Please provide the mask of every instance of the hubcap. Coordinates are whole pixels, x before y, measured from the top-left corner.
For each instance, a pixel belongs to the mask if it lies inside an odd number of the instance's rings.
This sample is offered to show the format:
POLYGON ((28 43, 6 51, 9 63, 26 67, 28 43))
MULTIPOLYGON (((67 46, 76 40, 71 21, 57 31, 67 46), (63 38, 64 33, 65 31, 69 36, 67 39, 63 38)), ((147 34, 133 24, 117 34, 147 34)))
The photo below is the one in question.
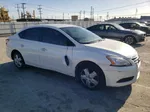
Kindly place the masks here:
POLYGON ((14 60, 15 64, 17 67, 21 67, 22 65, 22 61, 21 57, 20 57, 17 55, 15 55, 14 60))
POLYGON ((85 69, 81 72, 81 80, 83 83, 85 85, 90 88, 93 88, 98 85, 99 82, 97 78, 98 75, 97 74, 95 71, 91 71, 87 68, 85 69))
POLYGON ((133 37, 126 37, 125 39, 125 43, 130 44, 132 44, 134 41, 133 37))

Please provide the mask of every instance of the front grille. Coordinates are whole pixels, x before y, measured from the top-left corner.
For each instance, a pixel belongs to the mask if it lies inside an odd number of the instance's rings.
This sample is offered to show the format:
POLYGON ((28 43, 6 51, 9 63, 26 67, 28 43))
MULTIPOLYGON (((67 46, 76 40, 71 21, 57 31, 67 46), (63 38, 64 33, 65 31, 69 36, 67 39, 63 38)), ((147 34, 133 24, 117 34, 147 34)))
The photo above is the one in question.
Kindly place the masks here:
POLYGON ((136 57, 133 57, 132 60, 134 63, 139 63, 140 62, 140 58, 136 57))

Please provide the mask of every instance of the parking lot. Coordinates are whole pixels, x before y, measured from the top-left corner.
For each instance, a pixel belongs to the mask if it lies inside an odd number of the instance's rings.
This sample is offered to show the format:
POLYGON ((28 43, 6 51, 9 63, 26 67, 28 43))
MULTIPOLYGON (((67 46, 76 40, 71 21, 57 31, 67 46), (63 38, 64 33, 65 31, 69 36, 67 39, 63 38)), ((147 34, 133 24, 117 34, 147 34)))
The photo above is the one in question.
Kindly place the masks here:
POLYGON ((138 44, 134 45, 140 56, 142 62, 141 69, 141 75, 138 81, 132 85, 124 87, 116 88, 112 88, 108 87, 102 90, 93 91, 86 89, 77 82, 71 77, 66 76, 62 74, 47 70, 45 70, 33 67, 28 67, 22 70, 18 70, 14 65, 12 61, 6 56, 6 52, 5 37, 0 37, 0 112, 117 112, 115 111, 124 112, 150 112, 150 37, 147 37, 146 41, 138 44))

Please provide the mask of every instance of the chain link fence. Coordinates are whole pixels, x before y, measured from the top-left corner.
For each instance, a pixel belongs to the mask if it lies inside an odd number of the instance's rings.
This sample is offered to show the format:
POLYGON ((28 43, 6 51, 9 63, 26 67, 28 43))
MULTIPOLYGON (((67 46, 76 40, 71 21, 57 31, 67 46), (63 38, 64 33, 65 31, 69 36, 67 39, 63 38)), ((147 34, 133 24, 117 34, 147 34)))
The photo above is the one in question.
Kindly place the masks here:
POLYGON ((15 34, 17 32, 23 28, 30 26, 32 26, 40 24, 71 24, 79 26, 86 28, 93 25, 100 23, 101 22, 93 21, 50 21, 46 22, 10 22, 0 23, 0 36, 7 35, 15 34))

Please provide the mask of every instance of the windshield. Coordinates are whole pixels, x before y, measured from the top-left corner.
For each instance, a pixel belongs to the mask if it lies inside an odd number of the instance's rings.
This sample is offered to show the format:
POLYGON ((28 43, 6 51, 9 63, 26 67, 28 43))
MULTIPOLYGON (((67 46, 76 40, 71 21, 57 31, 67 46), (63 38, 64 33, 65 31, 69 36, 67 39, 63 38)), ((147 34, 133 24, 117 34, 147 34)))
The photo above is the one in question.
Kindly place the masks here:
POLYGON ((146 24, 145 23, 141 23, 137 22, 138 25, 142 26, 146 26, 146 24))
POLYGON ((117 24, 114 24, 114 26, 118 29, 123 30, 125 29, 121 26, 117 24))
POLYGON ((61 29, 65 32, 75 40, 80 43, 83 44, 93 43, 103 40, 102 38, 93 33, 89 31, 84 28, 78 27, 66 27, 62 28, 59 29, 61 29))

